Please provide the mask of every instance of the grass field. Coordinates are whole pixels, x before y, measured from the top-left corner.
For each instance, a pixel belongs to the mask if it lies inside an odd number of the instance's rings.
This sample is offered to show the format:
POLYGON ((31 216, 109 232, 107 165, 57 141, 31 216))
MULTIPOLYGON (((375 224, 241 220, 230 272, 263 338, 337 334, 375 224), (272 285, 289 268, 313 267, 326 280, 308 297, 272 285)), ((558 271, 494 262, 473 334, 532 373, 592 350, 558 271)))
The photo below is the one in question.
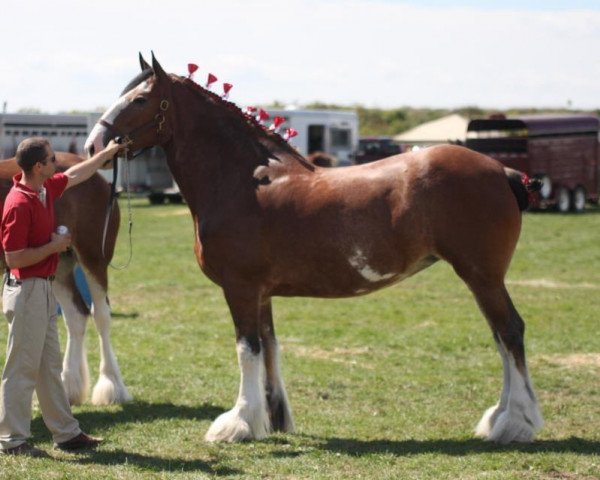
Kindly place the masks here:
MULTIPOLYGON (((192 248, 192 222, 185 206, 169 205, 150 207, 141 199, 133 207, 133 259, 128 269, 110 272, 114 344, 126 383, 136 400, 123 406, 74 408, 83 428, 107 440, 96 453, 74 455, 51 451, 52 460, 0 458, 0 478, 36 479, 41 478, 195 479, 216 476, 227 478, 510 479, 600 479, 600 268, 600 212, 592 211, 581 215, 525 214, 522 236, 508 278, 509 291, 527 324, 526 342, 531 372, 546 423, 535 444, 498 446, 474 439, 471 432, 486 408, 497 402, 501 386, 501 363, 488 328, 468 290, 445 263, 439 263, 405 282, 368 296, 348 300, 276 299, 274 303, 276 326, 283 351, 283 370, 298 432, 292 435, 276 434, 263 441, 233 445, 207 444, 202 438, 214 417, 234 405, 239 379, 232 323, 220 289, 208 281, 197 268, 192 248)), ((37 410, 33 424, 33 443, 50 451, 50 437, 37 410)), ((87 341, 93 376, 97 373, 98 345, 91 325, 87 341)), ((127 228, 123 225, 115 262, 121 263, 127 259, 127 228)), ((0 328, 0 344, 6 343, 6 327, 0 328)))

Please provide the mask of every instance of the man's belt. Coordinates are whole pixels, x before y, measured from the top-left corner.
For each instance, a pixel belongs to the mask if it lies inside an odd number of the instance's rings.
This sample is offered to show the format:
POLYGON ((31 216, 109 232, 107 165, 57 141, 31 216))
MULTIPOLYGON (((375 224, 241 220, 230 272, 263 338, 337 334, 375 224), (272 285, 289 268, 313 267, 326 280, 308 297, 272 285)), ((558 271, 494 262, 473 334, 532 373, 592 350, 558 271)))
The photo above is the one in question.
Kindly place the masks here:
POLYGON ((53 281, 55 279, 55 275, 45 276, 47 277, 41 276, 37 276, 29 277, 24 279, 20 279, 16 277, 11 273, 7 273, 5 276, 5 281, 8 286, 14 286, 21 285, 24 280, 31 279, 41 279, 49 281, 53 281))

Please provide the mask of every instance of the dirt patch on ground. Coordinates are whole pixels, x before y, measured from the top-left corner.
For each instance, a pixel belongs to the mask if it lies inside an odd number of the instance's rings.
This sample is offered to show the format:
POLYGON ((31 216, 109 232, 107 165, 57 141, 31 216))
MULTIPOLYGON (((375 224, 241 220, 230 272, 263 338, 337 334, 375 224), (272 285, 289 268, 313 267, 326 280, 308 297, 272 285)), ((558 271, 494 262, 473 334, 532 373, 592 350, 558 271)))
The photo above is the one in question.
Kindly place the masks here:
POLYGON ((542 361, 557 365, 574 368, 587 367, 600 367, 600 353, 576 353, 572 354, 537 355, 534 358, 535 361, 542 361))
POLYGON ((577 289, 596 290, 600 290, 600 285, 588 283, 571 283, 561 282, 550 279, 541 278, 539 279, 507 280, 506 282, 508 285, 521 286, 536 288, 561 289, 577 289))
POLYGON ((363 362, 354 357, 360 356, 370 352, 370 347, 342 348, 335 348, 332 350, 326 350, 318 348, 301 345, 287 344, 289 345, 282 346, 282 350, 287 353, 288 352, 301 357, 315 358, 318 359, 329 360, 336 363, 340 363, 350 365, 359 365, 369 368, 363 362))

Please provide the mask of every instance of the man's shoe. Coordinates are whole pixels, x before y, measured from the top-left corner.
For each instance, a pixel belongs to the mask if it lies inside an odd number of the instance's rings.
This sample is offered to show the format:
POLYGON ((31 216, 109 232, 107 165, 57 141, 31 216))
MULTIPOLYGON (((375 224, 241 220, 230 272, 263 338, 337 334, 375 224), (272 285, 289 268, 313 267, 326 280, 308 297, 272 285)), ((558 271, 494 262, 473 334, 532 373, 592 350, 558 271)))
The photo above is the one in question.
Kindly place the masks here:
POLYGON ((103 440, 103 439, 90 436, 83 432, 82 432, 75 437, 67 441, 55 444, 54 447, 61 450, 68 451, 72 451, 84 449, 92 449, 97 447, 103 440))
POLYGON ((23 456, 27 456, 37 458, 49 457, 49 455, 44 451, 34 447, 25 442, 15 447, 4 449, 0 449, 0 454, 5 455, 12 455, 16 456, 18 455, 23 456))

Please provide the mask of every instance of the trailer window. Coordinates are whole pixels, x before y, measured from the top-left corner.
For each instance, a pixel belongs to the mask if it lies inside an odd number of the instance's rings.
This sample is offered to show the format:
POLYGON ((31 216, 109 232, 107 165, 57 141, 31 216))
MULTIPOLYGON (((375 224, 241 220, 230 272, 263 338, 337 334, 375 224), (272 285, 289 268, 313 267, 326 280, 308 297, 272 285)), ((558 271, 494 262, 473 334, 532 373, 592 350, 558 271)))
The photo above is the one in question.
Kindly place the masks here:
POLYGON ((308 154, 312 153, 316 151, 324 151, 324 141, 325 125, 308 125, 308 154))
POLYGON ((499 130, 491 130, 471 131, 467 132, 466 146, 472 149, 486 154, 499 153, 527 153, 527 137, 528 133, 527 129, 509 129, 499 130))
POLYGON ((333 147, 351 147, 351 129, 332 128, 330 129, 331 145, 333 147))

